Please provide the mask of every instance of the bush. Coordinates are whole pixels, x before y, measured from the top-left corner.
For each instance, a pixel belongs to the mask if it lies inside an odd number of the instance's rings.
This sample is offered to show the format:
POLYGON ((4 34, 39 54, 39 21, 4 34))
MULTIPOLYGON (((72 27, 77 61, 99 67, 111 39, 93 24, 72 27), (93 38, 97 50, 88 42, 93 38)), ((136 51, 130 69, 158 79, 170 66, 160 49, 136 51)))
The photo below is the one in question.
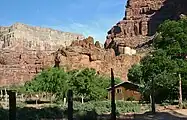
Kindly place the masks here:
POLYGON ((141 108, 141 107, 142 106, 137 103, 132 102, 118 101, 117 103, 116 101, 116 106, 119 113, 123 113, 136 112, 140 112, 141 108))
MULTIPOLYGON (((20 104, 19 107, 17 109, 17 119, 22 120, 30 119, 34 120, 47 118, 50 119, 56 119, 67 118, 68 113, 67 108, 67 103, 66 106, 65 106, 55 105, 50 107, 42 106, 40 109, 23 107, 20 108, 20 104)), ((86 102, 83 104, 79 102, 74 101, 73 105, 74 109, 74 117, 78 120, 96 120, 99 115, 108 114, 110 114, 111 110, 111 106, 110 102, 112 101, 97 101, 86 102)), ((140 111, 140 105, 137 103, 121 101, 117 101, 116 103, 117 113, 119 113, 138 112, 140 111)), ((8 116, 8 110, 2 109, 0 109, 0 120, 6 119, 8 116)))
POLYGON ((127 101, 135 101, 135 98, 132 96, 128 98, 127 97, 127 101))
MULTIPOLYGON (((76 99, 80 99, 84 101, 101 100, 106 100, 106 97, 108 94, 107 88, 110 87, 110 78, 105 76, 103 76, 96 74, 96 70, 91 68, 87 68, 78 70, 66 71, 62 68, 51 68, 43 71, 37 75, 36 76, 33 80, 25 83, 24 87, 16 88, 19 92, 26 92, 31 93, 40 92, 51 93, 55 95, 56 97, 56 101, 60 101, 64 99, 63 98, 67 97, 67 93, 69 89, 72 89, 76 99)), ((115 83, 117 84, 121 82, 120 78, 115 78, 115 83)), ((15 89, 15 86, 12 87, 15 89)))
POLYGON ((183 103, 182 107, 183 109, 187 109, 187 103, 186 99, 183 103))
MULTIPOLYGON (((82 114, 86 112, 90 112, 94 113, 94 112, 99 115, 104 114, 110 113, 111 111, 111 101, 91 101, 93 102, 88 102, 81 104, 83 103, 78 102, 74 102, 74 111, 75 111, 82 114)), ((141 107, 141 105, 137 103, 129 102, 121 101, 117 101, 116 104, 116 108, 117 112, 121 113, 138 112, 140 111, 141 107)))

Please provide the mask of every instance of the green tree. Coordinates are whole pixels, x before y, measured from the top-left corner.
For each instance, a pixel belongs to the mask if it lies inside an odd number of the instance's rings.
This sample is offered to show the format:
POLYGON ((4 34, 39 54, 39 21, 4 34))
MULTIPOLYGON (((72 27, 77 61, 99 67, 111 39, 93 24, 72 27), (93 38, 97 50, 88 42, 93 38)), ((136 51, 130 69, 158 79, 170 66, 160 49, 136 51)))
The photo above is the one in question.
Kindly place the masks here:
MULTIPOLYGON (((84 99, 89 100, 102 100, 106 98, 107 94, 107 88, 110 87, 110 78, 105 76, 97 75, 95 70, 93 69, 88 68, 77 70, 72 70, 68 72, 65 72, 64 69, 58 68, 51 68, 46 70, 45 70, 37 75, 32 81, 26 83, 24 87, 27 92, 44 92, 51 93, 56 95, 58 100, 59 99, 66 98, 67 93, 68 89, 73 89, 74 93, 76 97, 82 97, 82 103, 84 99)), ((120 83, 121 82, 119 78, 116 78, 116 84, 120 83)))
MULTIPOLYGON (((98 100, 105 99, 107 95, 107 88, 110 87, 110 78, 108 77, 97 75, 95 70, 94 69, 86 68, 87 69, 71 71, 69 74, 73 74, 71 76, 71 86, 75 92, 75 93, 77 96, 82 98, 82 104, 84 101, 84 99, 91 100, 98 100)), ((119 83, 121 80, 118 78, 116 78, 116 83, 119 83)))
MULTIPOLYGON (((178 74, 182 74, 182 81, 186 81, 187 63, 186 59, 187 45, 187 20, 183 19, 182 19, 178 21, 172 21, 168 20, 159 26, 158 33, 157 37, 155 39, 153 44, 154 48, 154 51, 152 52, 144 58, 142 59, 139 65, 135 65, 129 70, 128 77, 131 81, 145 85, 144 86, 143 94, 144 93, 148 94, 149 96, 151 89, 151 83, 152 79, 154 81, 157 101, 161 102, 167 99, 175 99, 177 98, 178 88, 179 84, 178 83, 179 79, 178 74)), ((184 87, 186 82, 182 82, 184 87)))
POLYGON ((67 91, 69 87, 69 76, 63 69, 57 68, 52 68, 45 70, 39 74, 31 81, 26 83, 25 86, 26 91, 31 92, 45 92, 55 94, 58 96, 63 98, 66 97, 67 91))
MULTIPOLYGON (((90 100, 94 99, 98 99, 102 93, 103 92, 102 89, 105 89, 99 84, 98 83, 98 78, 96 74, 96 71, 93 69, 85 68, 87 69, 79 70, 75 72, 74 73, 71 78, 71 83, 72 87, 74 90, 76 94, 76 95, 81 96, 82 100, 82 104, 84 102, 84 98, 90 99, 90 100), (99 90, 100 92, 97 91, 99 90)), ((101 78, 99 82, 99 83, 102 82, 101 78)))
POLYGON ((141 68, 142 70, 142 65, 138 64, 136 64, 132 66, 132 69, 129 69, 128 73, 127 77, 128 75, 128 79, 134 83, 139 84, 144 84, 142 83, 143 81, 143 77, 142 79, 143 75, 142 71, 141 68))

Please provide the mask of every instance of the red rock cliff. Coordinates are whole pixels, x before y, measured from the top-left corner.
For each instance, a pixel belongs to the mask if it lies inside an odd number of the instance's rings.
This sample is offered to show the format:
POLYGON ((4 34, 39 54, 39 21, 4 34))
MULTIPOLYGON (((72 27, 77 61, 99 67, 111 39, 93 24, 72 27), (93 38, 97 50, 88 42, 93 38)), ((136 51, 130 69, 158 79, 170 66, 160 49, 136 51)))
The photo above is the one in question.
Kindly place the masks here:
POLYGON ((1 86, 6 85, 16 84, 20 84, 30 80, 38 73, 40 72, 47 67, 52 67, 56 64, 67 69, 67 70, 87 68, 92 68, 96 69, 97 73, 104 75, 110 75, 110 68, 113 68, 116 77, 119 77, 124 80, 127 80, 127 76, 128 70, 132 65, 140 61, 140 57, 136 55, 131 56, 127 55, 115 56, 115 53, 113 49, 109 49, 107 50, 101 47, 99 42, 94 43, 93 37, 89 37, 89 38, 82 40, 78 41, 74 41, 69 47, 63 47, 59 49, 59 50, 55 52, 51 51, 41 51, 29 50, 25 48, 22 47, 24 46, 19 46, 19 49, 23 49, 21 51, 17 51, 5 50, 1 51, 0 56, 0 84, 1 86))
POLYGON ((110 69, 113 68, 114 70, 115 76, 120 78, 125 81, 127 80, 127 76, 128 70, 133 64, 137 63, 141 59, 140 56, 136 55, 131 55, 133 56, 127 55, 125 55, 115 56, 115 53, 113 49, 109 49, 107 50, 96 45, 99 43, 95 44, 93 42, 93 38, 89 37, 88 39, 84 39, 83 41, 77 41, 73 43, 72 44, 72 45, 66 48, 59 49, 59 50, 56 55, 57 55, 60 61, 60 66, 62 66, 71 69, 78 69, 85 68, 87 67, 96 69, 96 70, 99 74, 106 75, 110 76, 110 69))
MULTIPOLYGON (((110 68, 114 68, 115 76, 119 77, 124 80, 127 80, 127 76, 128 70, 132 65, 139 62, 141 58, 133 49, 129 49, 128 47, 135 48, 145 42, 149 40, 149 37, 153 35, 156 29, 161 22, 167 19, 178 19, 178 17, 181 13, 186 14, 187 12, 187 0, 128 0, 125 18, 121 21, 108 32, 107 40, 105 44, 106 49, 102 48, 99 42, 94 43, 93 38, 89 37, 88 39, 80 40, 78 39, 82 39, 82 35, 75 35, 67 33, 65 36, 73 41, 74 41, 71 46, 62 48, 55 52, 54 48, 60 47, 61 43, 58 43, 58 45, 50 44, 48 43, 53 43, 54 40, 62 39, 57 36, 64 36, 64 33, 47 29, 47 34, 43 33, 46 33, 46 29, 42 29, 42 36, 39 35, 40 28, 34 29, 34 31, 27 26, 18 24, 15 31, 13 28, 5 27, 0 27, 0 41, 1 39, 0 48, 0 85, 6 85, 23 83, 26 81, 30 80, 39 72, 46 67, 53 66, 56 64, 70 70, 71 69, 78 69, 88 67, 95 68, 99 74, 103 74, 110 75, 110 68), (37 40, 41 40, 39 43, 32 40, 37 40), (134 55, 128 55, 125 53, 131 53, 134 55), (48 42, 44 40, 49 39, 51 40, 48 42), (38 34, 35 36, 36 29, 38 34), (49 36, 48 32, 52 35, 53 36, 49 36), (115 56, 116 52, 119 56, 115 56), (115 35, 114 32, 119 33, 115 35), (114 38, 112 42, 112 35, 114 38)), ((68 43, 64 43, 65 45, 68 43)))
POLYGON ((105 43, 105 48, 112 48, 115 50, 116 54, 123 54, 123 50, 122 49, 126 46, 133 48, 137 48, 140 45, 150 40, 150 36, 154 35, 157 28, 160 23, 167 19, 178 19, 179 15, 187 13, 187 1, 185 0, 128 0, 127 3, 126 8, 125 15, 124 19, 118 22, 112 29, 108 31, 108 34, 107 39, 105 43), (113 33, 117 33, 116 35, 113 33), (112 37, 114 37, 113 41, 112 37))

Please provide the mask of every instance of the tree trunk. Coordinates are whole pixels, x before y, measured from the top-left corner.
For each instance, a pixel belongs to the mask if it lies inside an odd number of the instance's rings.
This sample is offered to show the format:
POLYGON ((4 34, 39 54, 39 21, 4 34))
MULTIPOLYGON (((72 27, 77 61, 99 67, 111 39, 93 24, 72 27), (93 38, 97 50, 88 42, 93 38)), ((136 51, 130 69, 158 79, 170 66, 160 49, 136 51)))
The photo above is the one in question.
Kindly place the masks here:
POLYGON ((38 100, 36 98, 36 106, 38 106, 38 100))
POLYGON ((155 87, 154 80, 153 78, 152 81, 152 87, 151 94, 152 102, 151 100, 152 104, 151 102, 152 108, 152 112, 154 115, 156 111, 155 104, 155 89, 154 85, 155 87))
POLYGON ((2 89, 0 93, 1 95, 0 96, 2 100, 3 94, 2 89))
POLYGON ((23 94, 21 94, 21 102, 25 101, 24 100, 23 94))
POLYGON ((84 102, 84 96, 82 95, 81 99, 82 97, 82 105, 84 102))
POLYGON ((152 98, 150 93, 150 103, 152 106, 152 98))
POLYGON ((113 70, 111 67, 111 89, 112 87, 111 94, 111 120, 116 120, 116 109, 115 96, 115 82, 113 70))
POLYGON ((50 96, 50 102, 52 107, 52 92, 50 96))
POLYGON ((64 97, 64 104, 63 104, 65 107, 66 103, 66 97, 64 97))
POLYGON ((7 108, 8 104, 7 101, 8 103, 8 98, 7 89, 5 87, 5 103, 7 108))
POLYGON ((179 103, 180 109, 182 106, 182 87, 181 74, 179 74, 179 103))

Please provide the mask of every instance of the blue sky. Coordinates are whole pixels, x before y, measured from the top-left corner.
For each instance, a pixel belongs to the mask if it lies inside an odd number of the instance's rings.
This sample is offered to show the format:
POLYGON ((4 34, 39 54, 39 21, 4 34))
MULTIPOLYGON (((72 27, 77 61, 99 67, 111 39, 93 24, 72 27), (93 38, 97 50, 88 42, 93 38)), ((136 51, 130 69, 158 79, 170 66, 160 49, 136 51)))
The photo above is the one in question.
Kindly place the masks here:
POLYGON ((16 22, 20 22, 31 25, 37 26, 48 27, 64 31, 71 32, 80 33, 86 36, 93 36, 96 40, 100 40, 103 44, 104 43, 107 31, 120 20, 124 17, 126 0, 0 0, 1 7, 0 8, 1 13, 0 22, 0 26, 3 25, 7 26, 12 24, 16 22))

